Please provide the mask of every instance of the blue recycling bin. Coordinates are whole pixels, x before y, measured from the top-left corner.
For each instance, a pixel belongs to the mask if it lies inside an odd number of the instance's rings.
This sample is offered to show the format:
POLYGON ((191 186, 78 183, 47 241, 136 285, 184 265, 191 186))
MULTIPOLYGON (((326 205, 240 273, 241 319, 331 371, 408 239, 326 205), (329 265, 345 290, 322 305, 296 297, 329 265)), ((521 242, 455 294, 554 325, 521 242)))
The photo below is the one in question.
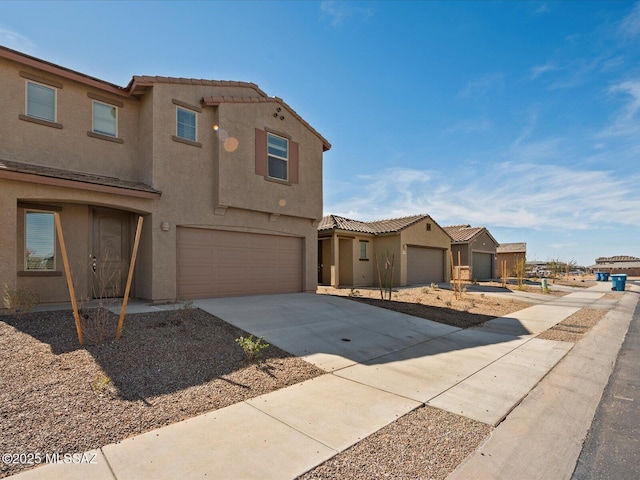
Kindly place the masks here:
POLYGON ((597 281, 601 281, 603 280, 602 276, 602 272, 595 272, 596 280, 597 281))
POLYGON ((608 281, 609 279, 610 273, 608 272, 603 272, 601 273, 602 277, 603 282, 604 281, 608 281))
POLYGON ((617 291, 625 291, 625 287, 627 276, 626 274, 613 274, 611 275, 612 285, 612 290, 617 291))

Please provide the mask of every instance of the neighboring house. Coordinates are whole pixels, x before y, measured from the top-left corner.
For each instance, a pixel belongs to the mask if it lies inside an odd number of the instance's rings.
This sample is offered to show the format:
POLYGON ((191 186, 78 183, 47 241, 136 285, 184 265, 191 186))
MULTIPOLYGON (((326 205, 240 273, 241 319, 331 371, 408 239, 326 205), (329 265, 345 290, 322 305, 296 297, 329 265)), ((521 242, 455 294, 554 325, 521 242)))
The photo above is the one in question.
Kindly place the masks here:
POLYGON ((640 276, 640 258, 631 256, 614 256, 612 257, 600 257, 595 260, 596 264, 586 268, 592 272, 608 272, 614 274, 626 274, 630 276, 640 276))
POLYGON ((524 260, 526 263, 526 243, 522 242, 520 243, 506 243, 498 245, 496 249, 497 269, 496 273, 498 277, 501 275, 503 261, 506 261, 507 276, 516 276, 516 267, 518 263, 524 260))
POLYGON ((420 285, 449 281, 450 270, 449 256, 451 239, 439 225, 428 215, 419 215, 379 221, 363 222, 329 214, 323 218, 318 227, 318 280, 320 284, 337 286, 370 286, 379 284, 378 273, 375 262, 377 257, 383 276, 385 259, 394 260, 393 284, 397 286, 420 285))
POLYGON ((462 279, 471 280, 487 280, 496 277, 496 251, 498 243, 485 227, 474 227, 467 224, 443 227, 445 231, 452 239, 451 249, 454 259, 454 265, 461 267, 461 273, 462 279), (458 261, 458 252, 460 255, 460 264, 458 261))
POLYGON ((181 297, 190 298, 288 292, 316 292, 317 226, 322 216, 322 160, 330 144, 280 98, 268 96, 253 83, 142 76, 135 76, 125 88, 0 46, 0 226, 0 289, 23 287, 37 293, 41 302, 69 301, 59 241, 54 229, 53 212, 59 213, 78 297, 95 297, 101 288, 110 295, 122 296, 131 255, 136 218, 142 214, 144 222, 135 271, 132 296, 159 302, 181 297), (93 270, 94 263, 110 272, 101 287, 93 270))

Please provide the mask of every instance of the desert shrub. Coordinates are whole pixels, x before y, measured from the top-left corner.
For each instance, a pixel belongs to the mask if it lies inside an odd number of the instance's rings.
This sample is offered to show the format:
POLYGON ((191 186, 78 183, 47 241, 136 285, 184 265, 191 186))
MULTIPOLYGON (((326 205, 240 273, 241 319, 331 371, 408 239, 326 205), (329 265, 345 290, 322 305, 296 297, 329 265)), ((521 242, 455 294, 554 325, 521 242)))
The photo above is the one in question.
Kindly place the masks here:
POLYGON ((249 335, 249 337, 240 336, 239 338, 235 339, 236 343, 242 348, 248 360, 251 361, 255 360, 262 356, 262 350, 263 350, 270 346, 270 345, 266 343, 262 343, 263 337, 261 337, 255 340, 253 335, 249 335))
POLYGON ((7 286, 5 286, 3 297, 3 304, 14 316, 18 316, 24 313, 27 313, 33 309, 38 303, 38 295, 26 288, 18 288, 12 289, 7 286))

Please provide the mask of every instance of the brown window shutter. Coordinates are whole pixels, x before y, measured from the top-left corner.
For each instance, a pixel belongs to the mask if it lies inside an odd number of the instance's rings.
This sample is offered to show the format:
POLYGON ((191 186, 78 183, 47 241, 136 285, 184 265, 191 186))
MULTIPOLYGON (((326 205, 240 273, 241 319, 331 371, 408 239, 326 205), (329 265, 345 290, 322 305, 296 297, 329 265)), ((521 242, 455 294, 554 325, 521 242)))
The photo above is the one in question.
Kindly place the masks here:
POLYGON ((299 146, 297 142, 289 141, 289 182, 294 183, 299 183, 298 178, 299 167, 298 146, 299 146))
POLYGON ((268 172, 267 141, 267 135, 266 131, 255 128, 255 174, 262 176, 267 176, 268 172))

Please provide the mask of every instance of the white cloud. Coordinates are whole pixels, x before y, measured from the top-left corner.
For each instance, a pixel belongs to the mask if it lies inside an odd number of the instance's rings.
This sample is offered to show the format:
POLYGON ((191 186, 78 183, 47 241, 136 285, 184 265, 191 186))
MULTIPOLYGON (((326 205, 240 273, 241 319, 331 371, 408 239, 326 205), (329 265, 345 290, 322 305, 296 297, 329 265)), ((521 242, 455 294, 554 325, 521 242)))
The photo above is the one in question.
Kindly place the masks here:
POLYGON ((320 6, 322 17, 329 19, 329 22, 332 27, 338 27, 345 23, 349 18, 364 18, 366 19, 374 15, 375 11, 373 8, 367 6, 363 3, 355 3, 336 0, 325 0, 321 2, 320 6))
POLYGON ((611 125, 602 132, 601 136, 607 137, 612 136, 640 135, 640 119, 638 114, 640 111, 640 80, 629 80, 613 86, 609 89, 609 93, 613 94, 617 94, 621 93, 627 96, 628 100, 624 107, 618 111, 611 125))
POLYGON ((640 2, 637 2, 631 12, 625 18, 621 23, 619 29, 621 34, 625 37, 632 39, 640 35, 640 2))
POLYGON ((362 220, 390 218, 428 212, 441 225, 464 223, 498 227, 543 229, 547 228, 581 230, 609 225, 634 226, 640 224, 640 193, 636 187, 640 175, 617 178, 609 171, 597 170, 576 170, 568 167, 530 163, 505 162, 488 166, 475 178, 453 178, 446 172, 401 168, 388 169, 373 175, 357 177, 352 183, 352 194, 342 198, 335 198, 328 192, 325 212, 362 220))
POLYGON ((10 29, 0 26, 0 44, 1 44, 9 48, 23 52, 28 52, 32 51, 36 47, 35 43, 23 35, 10 29))
POLYGON ((541 65, 537 65, 531 68, 531 79, 535 79, 542 75, 542 74, 557 70, 558 70, 558 67, 550 63, 546 63, 548 64, 541 65))
POLYGON ((462 97, 481 96, 486 94, 491 88, 503 86, 504 80, 504 74, 500 72, 495 72, 493 73, 489 73, 482 76, 476 80, 470 82, 458 93, 458 97, 462 97))

